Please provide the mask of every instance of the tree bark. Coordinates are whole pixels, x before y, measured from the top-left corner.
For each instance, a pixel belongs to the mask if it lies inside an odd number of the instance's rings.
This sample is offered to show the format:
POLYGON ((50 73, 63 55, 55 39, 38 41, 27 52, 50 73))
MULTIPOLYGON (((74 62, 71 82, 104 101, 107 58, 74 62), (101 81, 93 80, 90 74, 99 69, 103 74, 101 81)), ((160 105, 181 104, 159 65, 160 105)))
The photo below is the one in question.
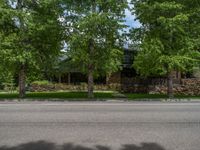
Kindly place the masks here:
POLYGON ((71 73, 69 71, 68 76, 68 85, 72 84, 71 83, 71 73))
POLYGON ((111 74, 107 74, 106 77, 106 85, 109 85, 109 81, 111 76, 111 74))
POLYGON ((59 77, 59 83, 62 83, 62 77, 60 73, 58 79, 59 77))
POLYGON ((90 39, 89 48, 89 56, 88 71, 88 98, 92 99, 93 97, 94 99, 94 92, 93 94, 94 88, 94 66, 93 62, 94 63, 93 61, 94 57, 93 59, 94 55, 94 44, 92 39, 90 39))
POLYGON ((94 88, 94 80, 93 73, 93 69, 89 69, 88 74, 88 98, 92 99, 93 97, 94 99, 94 92, 93 94, 94 88))
POLYGON ((173 84, 173 73, 171 72, 168 73, 167 81, 168 91, 167 90, 168 98, 173 99, 174 97, 173 84))
POLYGON ((24 98, 26 93, 25 84, 26 80, 25 82, 26 78, 26 74, 25 65, 24 64, 20 66, 19 75, 19 98, 24 98))

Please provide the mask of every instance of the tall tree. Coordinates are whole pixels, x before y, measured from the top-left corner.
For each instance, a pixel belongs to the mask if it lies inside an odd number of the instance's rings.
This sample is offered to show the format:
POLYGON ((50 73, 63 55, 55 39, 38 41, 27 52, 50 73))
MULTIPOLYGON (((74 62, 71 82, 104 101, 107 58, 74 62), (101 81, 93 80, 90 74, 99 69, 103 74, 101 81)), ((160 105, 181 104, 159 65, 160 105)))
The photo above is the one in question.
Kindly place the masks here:
POLYGON ((61 37, 62 29, 60 23, 58 19, 60 14, 59 11, 59 5, 57 1, 51 0, 42 0, 38 1, 26 0, 3 0, 0 4, 1 5, 0 18, 0 31, 1 37, 0 50, 0 56, 4 63, 4 67, 8 67, 17 70, 19 78, 19 97, 22 98, 25 96, 25 84, 27 71, 32 67, 38 67, 42 64, 48 60, 50 62, 59 52, 61 45, 61 37))
MULTIPOLYGON (((185 28, 191 41, 190 41, 192 44, 191 48, 200 52, 200 1, 196 0, 181 0, 183 1, 179 1, 184 5, 184 12, 188 14, 189 22, 188 26, 185 26, 185 28)), ((195 62, 192 63, 195 63, 189 66, 190 70, 190 73, 193 73, 193 75, 198 77, 198 71, 200 68, 200 57, 197 53, 195 56, 199 61, 195 62)))
POLYGON ((191 39, 187 28, 190 24, 189 19, 189 13, 185 9, 185 4, 178 0, 132 0, 133 6, 134 4, 133 12, 142 25, 140 29, 141 37, 141 44, 140 49, 134 63, 134 66, 139 73, 144 76, 157 75, 167 75, 168 83, 168 94, 169 98, 173 98, 173 71, 178 70, 182 71, 187 70, 189 66, 193 65, 196 60, 195 56, 199 55, 199 52, 194 48, 194 44, 191 39))
POLYGON ((127 0, 121 0, 117 2, 117 4, 115 0, 106 1, 102 0, 86 0, 82 1, 77 1, 76 6, 76 18, 73 23, 73 27, 71 35, 68 43, 69 51, 69 57, 71 57, 73 61, 77 63, 81 66, 83 73, 86 73, 88 77, 88 98, 94 98, 93 89, 94 81, 94 77, 101 74, 105 74, 110 72, 115 71, 119 68, 121 60, 122 48, 120 30, 124 28, 123 21, 124 13, 127 6, 127 0))

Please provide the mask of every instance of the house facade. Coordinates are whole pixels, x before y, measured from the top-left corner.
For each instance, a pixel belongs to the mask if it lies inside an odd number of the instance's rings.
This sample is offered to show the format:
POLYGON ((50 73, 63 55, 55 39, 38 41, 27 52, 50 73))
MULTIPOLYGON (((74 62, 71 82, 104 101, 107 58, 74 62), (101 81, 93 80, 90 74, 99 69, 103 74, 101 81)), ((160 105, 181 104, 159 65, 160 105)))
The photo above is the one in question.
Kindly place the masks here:
MULTIPOLYGON (((122 64, 122 69, 117 72, 114 73, 110 76, 101 76, 94 80, 95 84, 108 84, 117 83, 121 83, 122 78, 127 77, 132 77, 136 76, 136 72, 132 66, 134 60, 133 60, 135 52, 132 50, 128 49, 124 49, 124 56, 122 64)), ((71 84, 78 85, 82 83, 87 83, 87 76, 80 72, 80 70, 76 67, 78 66, 73 66, 73 64, 70 64, 68 60, 62 60, 61 65, 60 63, 60 68, 57 69, 56 74, 54 77, 53 81, 61 83, 71 84)))
MULTIPOLYGON (((134 93, 159 93, 163 94, 166 93, 167 89, 167 78, 162 76, 151 77, 147 78, 143 78, 138 75, 133 67, 134 57, 136 55, 136 51, 128 49, 124 49, 124 57, 122 65, 122 69, 117 72, 113 73, 109 76, 102 76, 95 79, 95 85, 118 85, 119 89, 123 92, 134 93)), ((67 60, 66 62, 62 61, 62 63, 66 63, 59 66, 63 67, 60 72, 59 69, 57 74, 58 75, 54 77, 54 82, 64 83, 70 85, 79 85, 86 84, 87 82, 87 76, 83 74, 78 70, 80 69, 76 69, 76 66, 72 66, 67 60)), ((179 71, 174 71, 173 80, 174 78, 174 87, 177 94, 181 93, 181 95, 183 91, 189 91, 185 93, 189 93, 193 92, 189 89, 193 89, 197 94, 200 92, 199 82, 200 83, 199 79, 192 78, 191 74, 183 74, 179 71)))

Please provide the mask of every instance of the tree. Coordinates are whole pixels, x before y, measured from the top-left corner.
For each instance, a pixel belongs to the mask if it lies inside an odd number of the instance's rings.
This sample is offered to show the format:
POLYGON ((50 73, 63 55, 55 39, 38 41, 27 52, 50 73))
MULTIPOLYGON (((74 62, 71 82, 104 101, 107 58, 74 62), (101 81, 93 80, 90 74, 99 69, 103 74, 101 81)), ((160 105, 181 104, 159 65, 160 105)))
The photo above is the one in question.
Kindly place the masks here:
POLYGON ((191 23, 189 20, 190 18, 190 13, 184 9, 187 7, 185 5, 187 4, 182 2, 184 1, 174 0, 132 0, 133 6, 134 4, 133 12, 142 25, 140 29, 141 37, 141 41, 140 49, 135 59, 134 66, 139 73, 144 76, 157 75, 167 75, 168 83, 168 94, 169 98, 173 98, 173 71, 177 70, 184 71, 188 69, 188 67, 194 65, 194 62, 197 62, 196 56, 199 56, 199 51, 194 48, 194 43, 189 32, 188 33, 189 28, 188 28, 191 23))
MULTIPOLYGON (((187 29, 188 35, 191 40, 192 46, 192 48, 200 52, 200 2, 196 0, 190 0, 192 1, 187 0, 183 0, 182 2, 184 5, 185 6, 184 11, 188 14, 189 22, 188 26, 184 27, 187 29)), ((196 61, 198 62, 194 62, 195 64, 190 65, 190 72, 188 73, 192 73, 194 77, 197 77, 198 79, 199 75, 200 61, 196 61)), ((198 60, 200 60, 200 56, 198 54, 196 55, 195 55, 198 60)))
POLYGON ((99 75, 109 73, 118 70, 120 66, 121 59, 122 53, 121 36, 119 31, 124 27, 123 22, 124 13, 127 6, 127 0, 121 0, 117 2, 117 4, 115 0, 106 1, 102 0, 87 0, 79 2, 77 0, 76 7, 76 19, 72 24, 73 28, 68 44, 69 51, 68 54, 73 61, 81 66, 82 72, 87 74, 88 78, 88 98, 93 98, 94 97, 93 93, 94 77, 99 75))
POLYGON ((31 1, 33 0, 12 0, 14 1, 7 0, 3 0, 0 4, 1 11, 0 12, 0 33, 1 37, 0 48, 0 56, 3 61, 3 68, 8 67, 17 71, 19 78, 19 97, 22 98, 25 96, 25 87, 26 75, 28 70, 33 67, 39 67, 52 61, 58 54, 61 48, 62 30, 60 22, 58 19, 60 14, 59 9, 60 5, 57 1, 49 0, 31 1))

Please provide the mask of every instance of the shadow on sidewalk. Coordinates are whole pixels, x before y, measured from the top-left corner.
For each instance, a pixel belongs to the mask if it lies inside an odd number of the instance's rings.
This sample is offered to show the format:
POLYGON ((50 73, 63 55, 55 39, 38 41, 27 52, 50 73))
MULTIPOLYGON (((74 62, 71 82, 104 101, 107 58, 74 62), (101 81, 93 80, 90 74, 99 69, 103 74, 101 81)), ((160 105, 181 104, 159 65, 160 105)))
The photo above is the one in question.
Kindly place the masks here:
MULTIPOLYGON (((97 145, 93 148, 86 147, 79 145, 75 145, 72 143, 68 143, 61 145, 56 145, 56 144, 44 141, 40 141, 36 142, 32 142, 18 145, 18 146, 9 147, 5 146, 0 147, 0 150, 111 150, 111 148, 105 146, 97 145)), ((163 147, 155 143, 143 143, 140 145, 136 145, 132 144, 122 145, 122 147, 118 150, 166 150, 163 147)))

